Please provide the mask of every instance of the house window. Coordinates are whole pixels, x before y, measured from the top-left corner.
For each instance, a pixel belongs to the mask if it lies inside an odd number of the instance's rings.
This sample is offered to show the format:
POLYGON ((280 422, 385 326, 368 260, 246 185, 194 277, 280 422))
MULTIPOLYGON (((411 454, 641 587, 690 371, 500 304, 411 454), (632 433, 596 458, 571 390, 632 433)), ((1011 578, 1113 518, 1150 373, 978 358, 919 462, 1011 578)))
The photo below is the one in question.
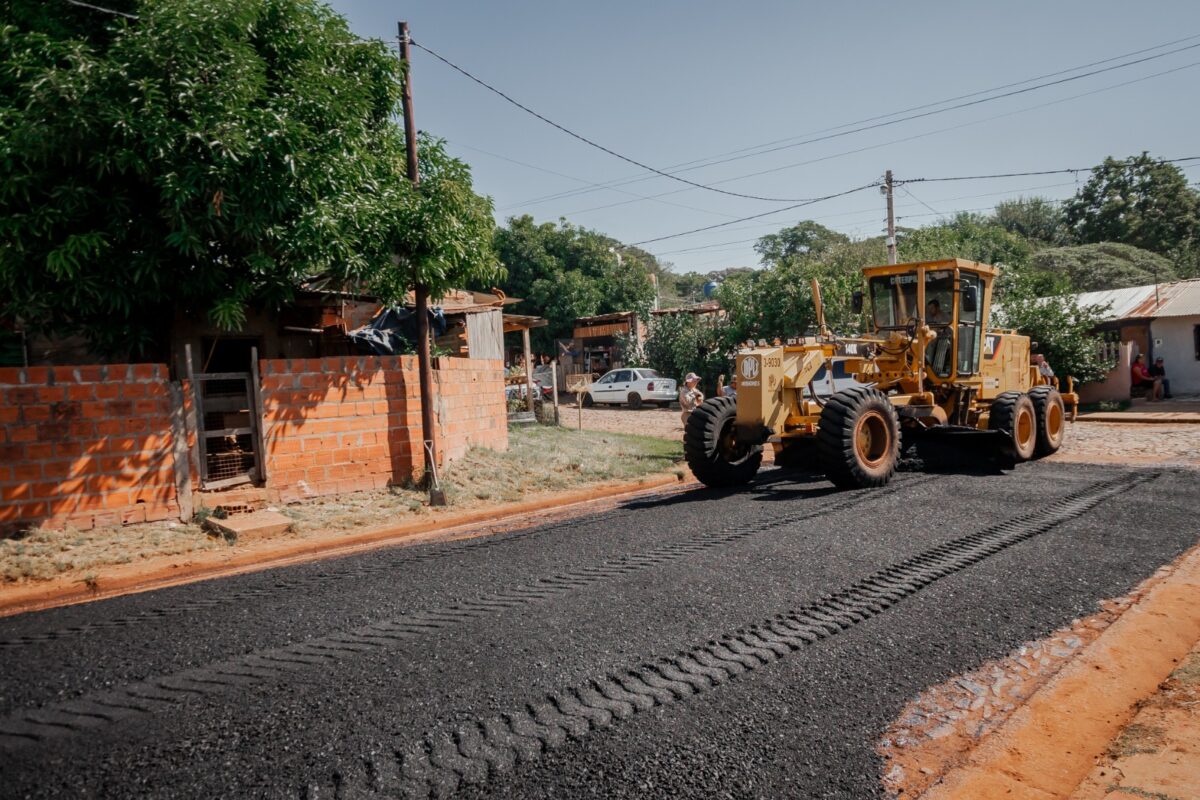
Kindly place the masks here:
POLYGON ((1194 348, 1196 360, 1200 361, 1200 325, 1195 325, 1193 329, 1194 339, 1194 348))

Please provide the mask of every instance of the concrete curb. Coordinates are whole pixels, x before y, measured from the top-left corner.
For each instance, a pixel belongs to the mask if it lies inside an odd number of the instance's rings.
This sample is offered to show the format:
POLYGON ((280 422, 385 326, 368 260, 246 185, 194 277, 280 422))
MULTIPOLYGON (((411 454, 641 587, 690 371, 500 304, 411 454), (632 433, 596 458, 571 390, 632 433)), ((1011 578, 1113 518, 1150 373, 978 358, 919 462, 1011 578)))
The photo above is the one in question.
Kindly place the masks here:
POLYGON ((959 800, 998 797, 1020 800, 1045 800, 1067 797, 1086 778, 1098 757, 1135 714, 1139 703, 1152 694, 1200 639, 1200 605, 1194 601, 1200 594, 1200 547, 1195 547, 1177 561, 1172 571, 1034 695, 1006 723, 966 757, 966 761, 921 796, 921 800, 959 800))
POLYGON ((196 582, 347 555, 390 546, 462 539, 491 534, 493 530, 471 531, 481 523, 501 523, 510 529, 529 517, 527 525, 537 524, 535 516, 546 513, 584 513, 588 505, 596 502, 653 492, 672 485, 685 488, 695 483, 685 468, 683 477, 673 474, 651 475, 635 481, 586 488, 498 507, 441 515, 435 518, 376 528, 357 534, 320 540, 318 534, 312 539, 282 543, 277 546, 251 549, 222 559, 219 564, 200 562, 156 570, 170 574, 162 575, 137 564, 113 568, 116 576, 105 576, 102 588, 92 590, 76 582, 64 585, 20 587, 0 593, 0 617, 101 600, 196 582))
POLYGON ((1077 416, 1076 422, 1095 422, 1129 424, 1200 424, 1200 414, 1192 413, 1181 413, 1177 416, 1172 417, 1160 416, 1149 416, 1155 413, 1172 413, 1170 412, 1091 412, 1077 416))

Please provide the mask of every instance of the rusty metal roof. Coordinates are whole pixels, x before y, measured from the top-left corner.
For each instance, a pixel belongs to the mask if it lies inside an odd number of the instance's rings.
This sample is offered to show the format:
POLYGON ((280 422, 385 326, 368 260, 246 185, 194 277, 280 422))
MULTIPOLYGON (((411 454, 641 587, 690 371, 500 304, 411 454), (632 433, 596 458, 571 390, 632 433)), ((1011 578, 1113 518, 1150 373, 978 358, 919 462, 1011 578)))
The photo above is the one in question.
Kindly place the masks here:
POLYGON ((1200 279, 1183 281, 1160 288, 1160 300, 1157 310, 1152 314, 1156 317, 1175 317, 1200 315, 1200 279), (1162 288, 1169 289, 1167 293, 1161 292, 1162 288))
POLYGON ((1080 305, 1112 305, 1102 316, 1105 321, 1200 315, 1200 278, 1176 282, 1083 293, 1075 296, 1080 305))

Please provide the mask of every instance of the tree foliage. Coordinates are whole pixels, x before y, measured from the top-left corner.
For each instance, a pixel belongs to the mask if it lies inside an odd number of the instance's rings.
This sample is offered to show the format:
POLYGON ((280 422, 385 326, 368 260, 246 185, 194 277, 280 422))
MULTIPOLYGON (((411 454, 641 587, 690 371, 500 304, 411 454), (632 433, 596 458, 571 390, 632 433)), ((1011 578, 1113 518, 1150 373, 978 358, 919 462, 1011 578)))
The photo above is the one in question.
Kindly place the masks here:
POLYGON ((1099 243, 1043 250, 1032 255, 1031 266, 1036 270, 1060 278, 1071 291, 1080 292, 1122 288, 1176 280, 1177 275, 1171 261, 1157 254, 1128 245, 1112 243, 1099 243))
POLYGON ((1042 243, 1054 246, 1063 246, 1071 244, 1072 239, 1064 211, 1057 203, 1042 197, 1033 196, 1004 201, 997 204, 992 217, 995 223, 1009 232, 1034 243, 1042 243))
POLYGON ((1018 272, 1009 282, 1001 304, 992 321, 992 326, 1012 328, 1037 343, 1037 352, 1043 353, 1061 380, 1070 375, 1078 382, 1101 380, 1112 366, 1102 361, 1098 344, 1101 337, 1094 330, 1103 320, 1105 307, 1081 304, 1076 300, 1068 283, 1061 278, 1048 287, 1044 276, 1018 272))
POLYGON ((1065 220, 1080 243, 1118 242, 1165 255, 1182 248, 1194 248, 1200 236, 1200 195, 1189 187, 1181 169, 1154 159, 1144 152, 1138 156, 1119 161, 1110 157, 1092 171, 1090 179, 1065 206, 1065 220))
POLYGON ((332 283, 353 283, 397 300, 417 277, 438 289, 493 275, 491 203, 473 194, 466 166, 447 157, 438 141, 423 139, 422 188, 415 193, 405 178, 402 134, 395 121, 402 67, 383 42, 360 42, 343 20, 318 0, 110 0, 103 5, 136 14, 133 20, 62 3, 10 0, 0 42, 0 316, 20 318, 28 328, 83 332, 99 350, 137 354, 161 347, 176 307, 202 313, 224 329, 237 329, 251 305, 280 306, 304 279, 320 275, 332 283))
POLYGON ((626 358, 630 363, 643 364, 679 381, 689 372, 696 372, 701 378, 701 386, 710 393, 715 389, 717 376, 727 372, 732 352, 727 342, 725 325, 711 316, 681 313, 658 315, 653 317, 640 351, 630 348, 626 350, 626 358))
POLYGON ((550 325, 532 332, 539 350, 553 352, 553 339, 571 337, 575 318, 599 314, 632 311, 645 318, 653 305, 654 291, 650 274, 663 274, 653 256, 602 234, 567 223, 536 223, 530 215, 510 218, 508 224, 495 231, 495 249, 508 274, 502 286, 508 295, 523 298, 522 312, 546 317, 550 325))

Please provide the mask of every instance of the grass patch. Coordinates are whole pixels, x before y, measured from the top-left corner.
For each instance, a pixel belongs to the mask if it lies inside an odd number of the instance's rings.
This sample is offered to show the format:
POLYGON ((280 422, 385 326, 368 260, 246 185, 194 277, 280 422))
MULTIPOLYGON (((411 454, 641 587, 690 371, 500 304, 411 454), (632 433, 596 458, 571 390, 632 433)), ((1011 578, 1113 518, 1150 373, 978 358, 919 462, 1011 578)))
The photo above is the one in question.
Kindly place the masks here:
MULTIPOLYGON (((519 500, 533 493, 564 490, 605 481, 632 480, 649 474, 673 471, 682 457, 682 442, 652 437, 568 429, 535 425, 510 428, 508 452, 501 453, 477 447, 449 465, 441 477, 450 509, 461 510, 483 505, 519 500)), ((159 522, 82 531, 71 529, 26 531, 18 537, 0 540, 0 584, 51 579, 68 573, 91 589, 103 581, 97 569, 154 557, 225 548, 236 544, 209 535, 200 525, 211 509, 202 508, 192 523, 159 522)), ((436 513, 427 506, 427 494, 413 487, 392 486, 387 489, 316 498, 289 505, 279 510, 294 520, 293 533, 301 537, 328 531, 351 533, 369 527, 418 519, 436 513)))
MULTIPOLYGON (((682 459, 682 442, 652 437, 533 425, 511 427, 509 433, 509 450, 503 453, 477 447, 449 465, 440 475, 450 508, 461 510, 477 505, 516 501, 535 492, 560 491, 599 482, 629 480, 670 470, 682 459)), ((415 517, 430 513, 425 492, 411 487, 394 487, 384 490, 318 498, 288 507, 286 514, 296 519, 295 529, 300 533, 321 530, 351 530, 397 520, 398 516, 415 517)))
POLYGON ((91 575, 94 582, 94 569, 101 566, 128 563, 140 558, 157 555, 177 555, 218 546, 198 526, 167 522, 156 522, 124 527, 109 527, 86 531, 72 529, 27 531, 19 538, 0 539, 0 583, 11 583, 26 580, 45 580, 69 573, 91 575))

